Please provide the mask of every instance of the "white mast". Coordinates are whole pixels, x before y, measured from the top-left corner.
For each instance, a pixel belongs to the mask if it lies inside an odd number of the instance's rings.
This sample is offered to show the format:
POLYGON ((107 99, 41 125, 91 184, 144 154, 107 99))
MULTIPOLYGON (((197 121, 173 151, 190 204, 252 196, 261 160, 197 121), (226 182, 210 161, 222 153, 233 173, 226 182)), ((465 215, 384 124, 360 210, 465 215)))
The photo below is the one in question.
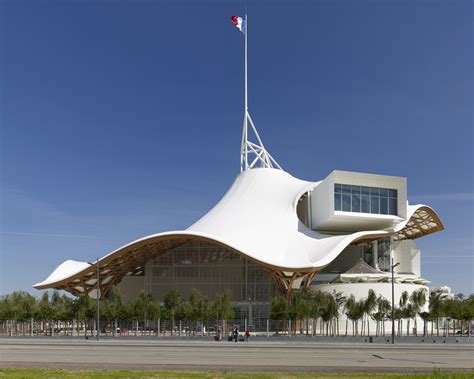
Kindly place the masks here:
POLYGON ((244 55, 244 79, 245 83, 244 106, 244 117, 242 137, 241 148, 241 158, 240 162, 241 168, 241 172, 257 167, 274 168, 282 169, 272 156, 266 150, 253 122, 248 110, 248 106, 247 61, 247 47, 248 25, 247 13, 245 16, 244 33, 245 42, 244 55), (248 137, 248 128, 249 122, 257 142, 250 141, 248 137))

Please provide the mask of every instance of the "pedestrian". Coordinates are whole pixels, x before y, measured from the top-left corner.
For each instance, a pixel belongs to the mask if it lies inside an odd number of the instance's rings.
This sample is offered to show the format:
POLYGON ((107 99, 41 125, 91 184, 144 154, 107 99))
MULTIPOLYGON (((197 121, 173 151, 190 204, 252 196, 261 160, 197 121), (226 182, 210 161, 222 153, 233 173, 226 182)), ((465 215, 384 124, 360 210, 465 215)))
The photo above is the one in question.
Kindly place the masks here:
POLYGON ((245 332, 244 338, 245 336, 245 341, 248 342, 249 340, 250 335, 250 331, 248 328, 245 332))

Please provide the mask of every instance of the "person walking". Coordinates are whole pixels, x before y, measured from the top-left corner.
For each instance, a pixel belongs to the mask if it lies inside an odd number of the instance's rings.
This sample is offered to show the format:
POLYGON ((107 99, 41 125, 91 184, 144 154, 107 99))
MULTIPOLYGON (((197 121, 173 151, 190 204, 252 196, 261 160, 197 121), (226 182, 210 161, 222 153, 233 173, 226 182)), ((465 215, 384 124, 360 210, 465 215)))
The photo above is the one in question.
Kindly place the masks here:
POLYGON ((238 338, 239 334, 238 331, 238 327, 235 327, 233 332, 234 342, 238 342, 238 338))
POLYGON ((245 332, 244 337, 246 342, 249 342, 250 332, 250 331, 248 328, 245 332))

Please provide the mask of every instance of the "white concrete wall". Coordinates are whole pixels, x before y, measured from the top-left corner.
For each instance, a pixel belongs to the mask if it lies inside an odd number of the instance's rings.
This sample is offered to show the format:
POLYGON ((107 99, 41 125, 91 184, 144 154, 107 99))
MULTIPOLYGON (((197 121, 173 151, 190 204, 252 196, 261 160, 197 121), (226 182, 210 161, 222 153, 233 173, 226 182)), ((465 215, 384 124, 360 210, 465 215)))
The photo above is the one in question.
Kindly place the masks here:
POLYGON ((334 176, 330 175, 322 181, 318 186, 311 191, 310 196, 311 215, 312 219, 311 224, 313 229, 318 229, 319 226, 323 224, 334 215, 334 184, 333 177, 334 176))
MULTIPOLYGON (((322 271, 322 273, 343 273, 349 269, 357 263, 362 256, 362 246, 356 246, 350 245, 325 268, 322 271)), ((315 279, 319 278, 320 274, 318 274, 315 279)))
POLYGON ((324 179, 311 193, 311 204, 312 228, 316 230, 342 232, 383 229, 394 225, 400 222, 407 217, 407 183, 406 178, 401 177, 342 171, 335 170, 324 179), (398 216, 353 212, 335 211, 334 206, 334 183, 364 186, 396 189, 398 194, 398 216))
POLYGON ((398 273, 412 273, 418 276, 421 276, 420 250, 416 246, 415 242, 411 240, 402 241, 394 242, 394 261, 401 264, 394 270, 398 273))

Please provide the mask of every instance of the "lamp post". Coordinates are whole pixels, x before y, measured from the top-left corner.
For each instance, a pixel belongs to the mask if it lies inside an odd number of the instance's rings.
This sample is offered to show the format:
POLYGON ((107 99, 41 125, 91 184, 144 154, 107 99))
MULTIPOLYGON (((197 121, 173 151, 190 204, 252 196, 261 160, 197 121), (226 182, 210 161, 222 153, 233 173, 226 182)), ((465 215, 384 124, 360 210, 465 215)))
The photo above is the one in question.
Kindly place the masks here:
POLYGON ((252 300, 250 296, 248 299, 249 304, 248 315, 248 323, 247 327, 246 332, 248 328, 249 331, 252 324, 253 326, 252 302, 252 300))
POLYGON ((100 290, 100 279, 99 264, 99 260, 98 257, 96 263, 89 262, 87 263, 96 268, 96 337, 97 341, 99 340, 100 320, 100 294, 99 296, 100 290))
POLYGON ((400 264, 399 262, 395 264, 394 265, 394 260, 392 256, 391 265, 392 285, 392 305, 391 309, 392 329, 392 344, 396 343, 395 342, 395 335, 394 310, 395 306, 394 305, 394 268, 398 266, 400 264))

